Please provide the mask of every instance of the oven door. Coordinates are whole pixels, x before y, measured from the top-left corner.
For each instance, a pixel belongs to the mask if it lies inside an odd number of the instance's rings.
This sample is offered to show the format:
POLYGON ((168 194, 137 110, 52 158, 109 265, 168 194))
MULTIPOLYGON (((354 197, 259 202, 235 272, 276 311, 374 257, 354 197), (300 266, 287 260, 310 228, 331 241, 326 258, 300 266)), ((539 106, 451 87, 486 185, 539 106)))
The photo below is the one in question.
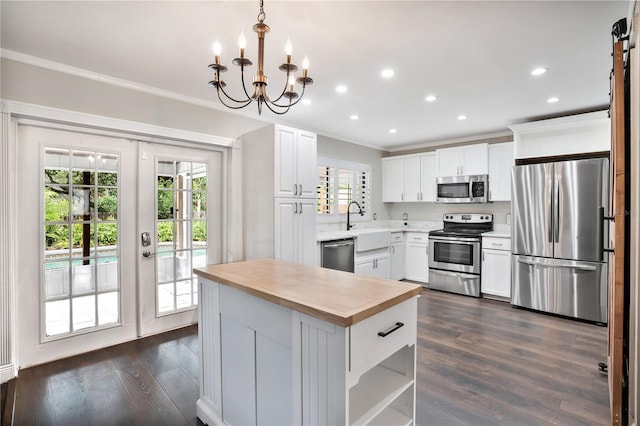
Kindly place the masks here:
POLYGON ((480 253, 481 247, 480 240, 475 238, 443 237, 429 236, 429 268, 473 274, 480 274, 480 253))

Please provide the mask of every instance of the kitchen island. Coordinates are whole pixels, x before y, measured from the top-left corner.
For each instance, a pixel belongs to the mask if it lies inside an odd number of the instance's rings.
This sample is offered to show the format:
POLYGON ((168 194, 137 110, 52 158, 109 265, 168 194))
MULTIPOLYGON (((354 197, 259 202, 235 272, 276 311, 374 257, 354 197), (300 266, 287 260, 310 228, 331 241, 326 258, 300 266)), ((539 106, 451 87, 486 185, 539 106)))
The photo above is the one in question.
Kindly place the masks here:
POLYGON ((200 397, 197 403, 197 416, 208 425, 294 424, 413 424, 415 417, 415 385, 417 298, 422 290, 422 286, 269 259, 247 261, 209 266, 193 270, 199 277, 199 338, 201 349, 200 397))

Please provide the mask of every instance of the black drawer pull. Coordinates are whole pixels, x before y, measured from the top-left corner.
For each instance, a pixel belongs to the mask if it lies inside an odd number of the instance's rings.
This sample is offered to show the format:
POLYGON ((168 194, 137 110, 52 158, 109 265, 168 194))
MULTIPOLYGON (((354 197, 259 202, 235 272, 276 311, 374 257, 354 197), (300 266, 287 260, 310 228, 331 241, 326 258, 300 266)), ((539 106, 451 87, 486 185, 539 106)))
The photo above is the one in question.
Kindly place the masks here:
POLYGON ((394 327, 387 331, 384 331, 378 332, 378 336, 383 337, 385 337, 390 334, 394 332, 405 325, 401 322, 396 322, 394 327))

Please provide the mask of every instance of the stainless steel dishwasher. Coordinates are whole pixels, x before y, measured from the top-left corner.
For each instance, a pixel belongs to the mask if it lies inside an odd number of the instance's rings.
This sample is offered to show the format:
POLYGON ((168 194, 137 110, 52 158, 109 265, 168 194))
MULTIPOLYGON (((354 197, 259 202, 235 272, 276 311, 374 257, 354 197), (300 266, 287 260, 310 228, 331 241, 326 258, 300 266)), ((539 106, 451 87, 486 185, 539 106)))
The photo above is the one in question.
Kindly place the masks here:
POLYGON ((322 267, 332 269, 349 272, 354 272, 354 241, 353 237, 348 239, 344 239, 327 241, 321 243, 322 250, 321 255, 321 263, 322 267))

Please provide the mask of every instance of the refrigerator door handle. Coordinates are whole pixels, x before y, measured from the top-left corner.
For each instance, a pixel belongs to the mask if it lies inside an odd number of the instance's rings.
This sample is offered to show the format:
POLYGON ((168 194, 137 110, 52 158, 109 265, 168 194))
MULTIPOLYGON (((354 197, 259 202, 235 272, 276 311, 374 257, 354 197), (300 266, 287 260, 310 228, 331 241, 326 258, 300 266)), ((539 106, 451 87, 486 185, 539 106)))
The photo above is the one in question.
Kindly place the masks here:
POLYGON ((524 264, 535 266, 547 267, 552 268, 562 268, 575 269, 589 271, 595 271, 598 269, 594 266, 586 265, 564 264, 552 264, 534 261, 526 259, 518 259, 518 262, 524 264))
POLYGON ((555 207, 554 194, 555 189, 553 186, 551 190, 552 191, 551 196, 551 201, 549 204, 549 217, 548 238, 548 242, 553 244, 554 240, 553 233, 555 220, 554 207, 555 207))
POLYGON ((554 242, 557 243, 559 242, 559 233, 560 223, 559 225, 560 217, 559 211, 560 209, 560 195, 559 180, 556 178, 554 186, 554 199, 553 206, 554 204, 553 210, 554 216, 552 220, 554 229, 554 242))

